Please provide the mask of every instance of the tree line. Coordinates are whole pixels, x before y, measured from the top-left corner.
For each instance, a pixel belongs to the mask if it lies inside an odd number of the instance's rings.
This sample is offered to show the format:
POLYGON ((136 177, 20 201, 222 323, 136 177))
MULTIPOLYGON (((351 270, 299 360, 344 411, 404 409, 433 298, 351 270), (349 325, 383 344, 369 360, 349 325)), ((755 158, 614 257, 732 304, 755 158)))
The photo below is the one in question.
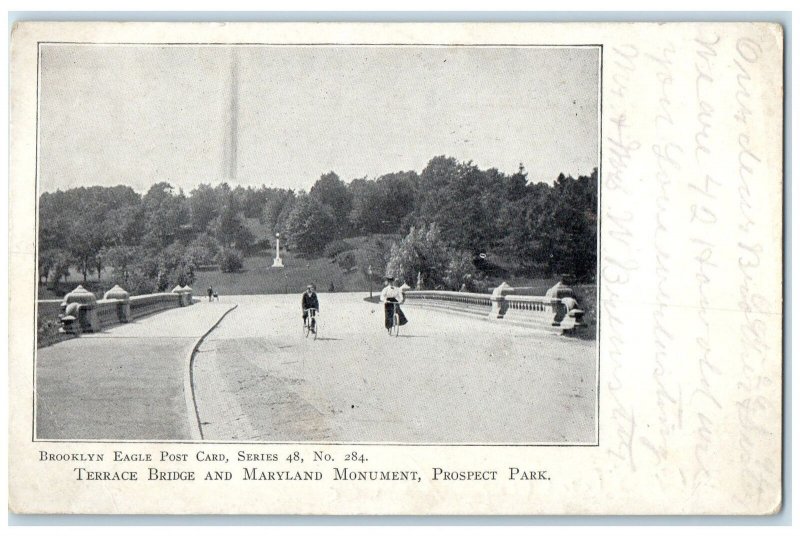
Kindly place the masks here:
POLYGON ((143 196, 126 186, 77 188, 41 194, 39 205, 39 273, 41 281, 55 283, 75 270, 85 279, 95 272, 99 280, 110 266, 114 280, 136 293, 166 290, 176 284, 191 284, 198 266, 217 264, 226 272, 240 269, 245 256, 272 248, 275 233, 281 233, 283 246, 306 256, 318 256, 350 237, 378 234, 399 237, 381 255, 388 260, 386 267, 375 267, 377 272, 387 269, 408 280, 413 276, 432 288, 459 288, 498 269, 534 277, 568 273, 585 282, 595 279, 597 226, 597 170, 576 178, 562 174, 546 182, 530 180, 523 167, 511 175, 444 156, 433 157, 421 172, 405 171, 390 173, 373 179, 359 178, 346 183, 334 171, 322 175, 307 192, 276 188, 202 184, 187 194, 166 182, 155 183, 143 196), (247 220, 258 219, 270 235, 255 237, 247 220))

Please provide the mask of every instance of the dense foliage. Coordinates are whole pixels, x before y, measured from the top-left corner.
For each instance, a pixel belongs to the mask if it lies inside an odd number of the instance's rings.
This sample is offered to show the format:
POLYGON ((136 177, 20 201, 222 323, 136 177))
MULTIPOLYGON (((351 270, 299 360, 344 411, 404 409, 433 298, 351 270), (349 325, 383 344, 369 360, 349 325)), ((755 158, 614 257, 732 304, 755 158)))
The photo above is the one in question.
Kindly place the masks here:
POLYGON ((597 251, 597 170, 576 178, 562 174, 555 178, 529 178, 521 164, 518 172, 509 176, 494 169, 482 170, 472 163, 438 155, 421 172, 401 171, 371 179, 361 178, 345 183, 332 171, 321 176, 308 192, 274 188, 202 184, 187 194, 159 181, 142 196, 129 187, 83 187, 41 194, 39 209, 39 273, 41 281, 52 285, 75 271, 85 279, 91 274, 110 279, 135 293, 161 291, 177 284, 191 284, 198 267, 217 264, 225 271, 241 270, 243 256, 272 248, 275 233, 281 233, 283 245, 302 255, 331 257, 345 270, 373 268, 373 279, 386 270, 415 285, 419 278, 427 288, 474 288, 492 269, 530 276, 574 275, 579 281, 594 281, 597 251), (368 249, 348 253, 346 238, 385 234, 402 235, 399 243, 372 241, 368 249), (258 237, 253 231, 256 218, 262 226, 258 237))

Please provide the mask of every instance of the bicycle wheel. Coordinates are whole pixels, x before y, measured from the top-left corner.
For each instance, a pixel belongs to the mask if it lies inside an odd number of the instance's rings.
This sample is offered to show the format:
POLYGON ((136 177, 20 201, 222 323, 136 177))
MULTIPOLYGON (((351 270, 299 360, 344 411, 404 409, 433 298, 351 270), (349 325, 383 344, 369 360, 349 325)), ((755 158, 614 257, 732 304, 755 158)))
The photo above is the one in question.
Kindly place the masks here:
POLYGON ((400 323, 400 321, 399 314, 395 313, 393 317, 393 323, 392 330, 391 334, 396 337, 399 337, 400 323))
POLYGON ((308 337, 311 330, 310 321, 310 317, 307 317, 304 321, 303 329, 304 337, 308 337))
POLYGON ((314 320, 313 327, 313 332, 314 338, 312 339, 316 340, 318 336, 319 332, 319 320, 315 318, 314 320))

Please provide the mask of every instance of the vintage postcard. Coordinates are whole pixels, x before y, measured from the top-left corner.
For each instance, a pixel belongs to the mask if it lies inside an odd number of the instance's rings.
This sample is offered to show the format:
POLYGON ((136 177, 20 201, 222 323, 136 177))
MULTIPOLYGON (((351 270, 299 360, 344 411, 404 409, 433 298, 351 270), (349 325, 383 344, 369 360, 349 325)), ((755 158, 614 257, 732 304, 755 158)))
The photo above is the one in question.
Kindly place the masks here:
POLYGON ((19 513, 276 514, 772 514, 781 508, 782 376, 783 31, 779 25, 760 23, 582 24, 30 23, 16 24, 11 40, 9 509, 19 513))

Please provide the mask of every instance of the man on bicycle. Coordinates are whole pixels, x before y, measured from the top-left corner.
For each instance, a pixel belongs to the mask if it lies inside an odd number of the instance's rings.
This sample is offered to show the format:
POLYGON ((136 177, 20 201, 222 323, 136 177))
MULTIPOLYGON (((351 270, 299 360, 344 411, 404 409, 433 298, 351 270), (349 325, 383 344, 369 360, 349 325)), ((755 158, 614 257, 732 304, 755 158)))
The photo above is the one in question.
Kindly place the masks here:
POLYGON ((404 300, 403 292, 402 288, 395 287, 393 277, 387 276, 385 279, 385 286, 380 295, 380 301, 384 303, 385 317, 385 326, 390 335, 394 322, 393 314, 397 313, 399 317, 399 326, 405 325, 408 321, 399 306, 404 300))
POLYGON ((302 314, 304 325, 306 320, 307 316, 311 315, 311 330, 316 333, 316 323, 314 318, 316 313, 319 311, 319 302, 315 291, 315 287, 313 284, 309 284, 306 290, 303 294, 301 303, 302 307, 302 314))

